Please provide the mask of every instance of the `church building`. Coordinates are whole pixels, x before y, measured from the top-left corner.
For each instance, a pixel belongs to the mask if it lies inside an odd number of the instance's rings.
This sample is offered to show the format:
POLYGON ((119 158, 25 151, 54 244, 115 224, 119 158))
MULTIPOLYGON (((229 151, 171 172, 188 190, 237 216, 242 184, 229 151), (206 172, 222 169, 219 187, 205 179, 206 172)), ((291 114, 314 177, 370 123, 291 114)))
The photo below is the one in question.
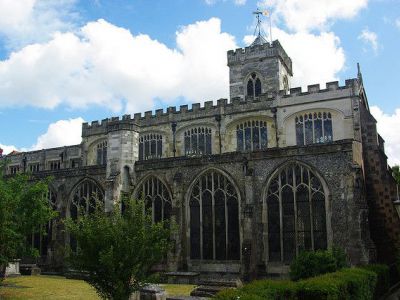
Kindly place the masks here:
POLYGON ((48 236, 32 236, 32 244, 40 250, 42 270, 62 270, 64 265, 62 253, 66 245, 76 246, 72 238, 64 231, 61 220, 67 217, 77 218, 78 207, 90 214, 97 198, 105 202, 106 209, 111 209, 123 194, 137 198, 144 197, 146 205, 151 211, 154 222, 172 218, 179 226, 171 238, 174 245, 161 269, 167 271, 186 271, 210 274, 257 277, 287 273, 290 262, 303 250, 314 250, 338 247, 344 249, 352 265, 380 262, 392 263, 396 249, 400 249, 400 219, 396 209, 396 185, 384 151, 384 139, 377 133, 376 121, 370 112, 361 74, 359 70, 356 78, 346 80, 344 85, 330 81, 323 88, 319 84, 309 85, 307 90, 291 87, 293 72, 291 59, 277 40, 270 43, 258 37, 251 46, 228 51, 230 97, 200 104, 185 105, 119 117, 114 117, 82 124, 82 142, 77 145, 6 155, 8 175, 30 171, 35 178, 53 177, 48 194, 49 202, 60 216, 48 225, 48 236))

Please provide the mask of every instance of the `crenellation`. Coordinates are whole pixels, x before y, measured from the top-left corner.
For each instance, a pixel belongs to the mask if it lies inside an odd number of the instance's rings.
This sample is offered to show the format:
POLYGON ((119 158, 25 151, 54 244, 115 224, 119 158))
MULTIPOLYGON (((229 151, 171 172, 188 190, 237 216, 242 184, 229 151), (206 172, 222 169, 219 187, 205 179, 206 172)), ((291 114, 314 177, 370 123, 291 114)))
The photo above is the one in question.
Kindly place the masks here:
POLYGON ((187 113, 188 111, 188 105, 181 105, 180 108, 180 112, 183 113, 187 113))
POLYGON ((291 96, 295 96, 302 93, 302 87, 297 87, 295 88, 290 88, 290 94, 291 96))
POLYGON ((206 110, 211 109, 213 109, 213 101, 207 101, 205 102, 204 103, 204 107, 206 110))
POLYGON ((218 99, 217 102, 217 106, 220 107, 225 107, 227 105, 228 101, 228 99, 222 98, 220 99, 218 99))
POLYGON ((326 84, 326 88, 331 91, 333 90, 337 90, 339 87, 339 83, 338 81, 335 81, 331 82, 327 82, 326 84))
POLYGON ((118 117, 112 117, 111 120, 111 122, 116 122, 120 121, 120 118, 118 117))
POLYGON ((155 117, 161 117, 163 115, 164 111, 163 109, 156 109, 155 112, 155 117))
POLYGON ((95 120, 97 121, 92 121, 91 123, 91 127, 99 127, 100 125, 99 121, 95 120))
POLYGON ((167 108, 167 113, 170 114, 176 113, 176 107, 175 106, 171 106, 167 108))
POLYGON ((307 89, 308 93, 316 93, 320 91, 320 84, 315 84, 313 85, 308 85, 307 89))
POLYGON ((122 116, 122 120, 130 120, 131 119, 131 115, 130 114, 126 114, 122 116))
POLYGON ((200 103, 193 103, 192 106, 192 111, 195 112, 196 112, 200 111, 201 105, 200 107, 200 103))
POLYGON ((144 117, 147 121, 148 120, 153 117, 153 112, 151 111, 147 111, 144 113, 144 117))
POLYGON ((139 123, 142 117, 142 113, 135 113, 134 115, 134 119, 133 119, 135 123, 139 123))

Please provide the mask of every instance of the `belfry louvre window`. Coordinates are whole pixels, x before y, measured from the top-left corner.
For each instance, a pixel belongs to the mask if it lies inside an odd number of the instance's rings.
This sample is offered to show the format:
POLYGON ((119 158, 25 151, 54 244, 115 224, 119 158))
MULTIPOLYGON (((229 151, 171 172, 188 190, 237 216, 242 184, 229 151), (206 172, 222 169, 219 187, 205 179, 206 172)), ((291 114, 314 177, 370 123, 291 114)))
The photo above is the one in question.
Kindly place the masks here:
MULTIPOLYGON (((85 179, 75 188, 72 194, 73 195, 71 200, 69 212, 70 213, 70 217, 74 220, 78 219, 80 215, 87 215, 95 211, 96 207, 99 203, 104 203, 104 190, 93 181, 88 179, 85 179)), ((70 240, 70 246, 73 251, 76 251, 77 247, 76 240, 71 237, 70 240)))
POLYGON ((247 121, 238 125, 236 129, 237 137, 237 151, 247 151, 262 150, 267 148, 268 141, 267 130, 267 122, 263 121, 256 121, 247 121))
POLYGON ((261 85, 261 81, 258 77, 256 73, 252 73, 247 83, 247 96, 252 97, 258 97, 261 93, 262 90, 261 85))
POLYGON ((295 117, 296 131, 296 139, 297 145, 306 145, 316 143, 327 143, 333 141, 332 124, 332 118, 331 113, 323 112, 315 112, 313 113, 308 113, 300 115, 295 117))
POLYGON ((152 176, 141 184, 136 194, 136 199, 144 199, 146 209, 151 211, 152 215, 153 222, 158 222, 164 220, 168 220, 171 215, 171 210, 172 206, 170 194, 167 188, 161 181, 161 180, 153 176, 152 176))
POLYGON ((277 262, 279 261, 289 263, 299 253, 304 250, 315 250, 327 248, 326 218, 325 203, 325 196, 321 182, 308 168, 300 164, 292 163, 281 170, 272 180, 268 188, 267 196, 265 200, 267 207, 268 247, 268 260, 277 262))
POLYGON ((106 165, 107 163, 107 141, 103 141, 97 145, 97 165, 106 165))
POLYGON ((139 140, 139 160, 144 160, 157 158, 161 158, 162 156, 162 145, 163 139, 161 134, 147 134, 142 136, 141 136, 139 140))
POLYGON ((212 153, 211 139, 212 129, 205 127, 196 127, 198 128, 193 128, 184 132, 184 139, 185 155, 208 155, 212 153))
POLYGON ((215 171, 210 171, 200 177, 195 183, 191 191, 189 202, 190 234, 190 255, 191 259, 215 260, 240 260, 239 216, 239 205, 237 192, 232 183, 229 179, 219 172, 215 171))

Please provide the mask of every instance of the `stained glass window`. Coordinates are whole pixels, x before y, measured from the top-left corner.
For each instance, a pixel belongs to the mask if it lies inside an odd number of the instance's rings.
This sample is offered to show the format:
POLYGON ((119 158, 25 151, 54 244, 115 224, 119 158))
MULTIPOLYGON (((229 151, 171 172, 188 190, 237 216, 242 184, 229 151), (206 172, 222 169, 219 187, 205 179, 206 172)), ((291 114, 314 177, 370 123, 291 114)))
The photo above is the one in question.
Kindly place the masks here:
POLYGON ((264 121, 255 120, 253 121, 247 121, 237 125, 236 131, 237 141, 237 151, 248 151, 261 150, 266 149, 268 144, 267 127, 267 123, 264 121))
POLYGON ((327 243, 325 195, 320 181, 310 169, 302 165, 295 163, 291 163, 282 169, 271 181, 265 201, 267 208, 268 244, 268 260, 288 263, 299 253, 304 250, 310 250, 327 249, 327 243))
POLYGON ((146 160, 150 159, 161 158, 162 156, 162 142, 163 138, 161 134, 144 134, 146 135, 142 135, 139 139, 139 160, 146 160))
POLYGON ((316 143, 325 143, 333 141, 332 124, 332 118, 331 113, 321 112, 316 112, 312 113, 308 113, 300 115, 295 118, 296 141, 297 145, 304 145, 316 143))
POLYGON ((152 215, 153 222, 158 222, 163 220, 167 220, 170 218, 172 205, 171 198, 170 194, 167 188, 161 180, 154 176, 152 176, 140 184, 134 196, 138 199, 145 199, 145 208, 151 211, 152 215))
POLYGON ((190 259, 221 260, 240 260, 239 215, 238 196, 231 182, 222 173, 215 171, 210 171, 200 177, 195 183, 191 191, 189 204, 190 216, 190 259))
POLYGON ((206 155, 211 154, 212 150, 211 139, 211 134, 212 130, 210 128, 202 127, 192 128, 191 130, 187 130, 184 134, 185 155, 191 156, 192 155, 206 155))

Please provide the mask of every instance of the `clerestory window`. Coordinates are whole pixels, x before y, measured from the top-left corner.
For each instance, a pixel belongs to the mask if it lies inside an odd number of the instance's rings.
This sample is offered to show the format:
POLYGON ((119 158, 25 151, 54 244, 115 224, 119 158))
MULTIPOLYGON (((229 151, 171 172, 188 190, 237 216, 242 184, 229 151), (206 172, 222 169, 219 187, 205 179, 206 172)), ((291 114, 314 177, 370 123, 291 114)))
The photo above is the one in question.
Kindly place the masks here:
POLYGON ((103 141, 97 145, 97 165, 106 165, 107 163, 107 141, 103 141))
POLYGON ((212 129, 205 127, 197 127, 186 131, 184 134, 184 139, 185 155, 208 155, 212 153, 211 139, 212 129))
POLYGON ((316 112, 312 113, 306 113, 295 117, 296 135, 296 139, 297 145, 305 145, 317 143, 327 143, 333 141, 332 122, 332 117, 331 113, 323 112, 316 112))
POLYGON ((161 158, 162 156, 162 146, 163 138, 161 134, 147 134, 142 136, 141 136, 139 140, 139 160, 144 160, 157 158, 161 158))
POLYGON ((262 90, 261 85, 261 81, 258 77, 256 73, 252 73, 247 83, 247 96, 252 97, 257 97, 261 94, 262 90))
POLYGON ((237 137, 237 151, 247 151, 262 150, 267 148, 268 141, 267 128, 267 122, 256 120, 251 121, 247 121, 237 125, 236 131, 237 137))

